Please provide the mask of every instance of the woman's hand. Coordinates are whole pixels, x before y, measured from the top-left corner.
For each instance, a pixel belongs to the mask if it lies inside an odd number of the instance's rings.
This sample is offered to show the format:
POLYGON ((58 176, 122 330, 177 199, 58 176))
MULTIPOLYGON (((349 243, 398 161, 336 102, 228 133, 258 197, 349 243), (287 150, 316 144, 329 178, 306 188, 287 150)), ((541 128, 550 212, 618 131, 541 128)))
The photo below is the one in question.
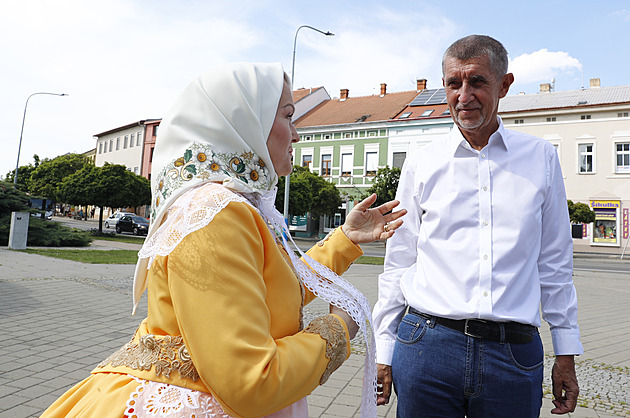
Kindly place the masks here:
POLYGON ((359 327, 350 316, 350 315, 340 308, 339 308, 334 305, 330 304, 329 308, 329 312, 332 314, 339 315, 346 324, 349 334, 351 341, 355 337, 359 327))
POLYGON ((406 209, 390 213, 399 203, 396 199, 374 208, 369 208, 377 199, 376 194, 372 194, 354 207, 347 216, 345 222, 342 226, 342 230, 350 240, 356 244, 372 242, 378 240, 384 240, 390 238, 394 233, 402 224, 403 220, 399 219, 407 213, 406 209))

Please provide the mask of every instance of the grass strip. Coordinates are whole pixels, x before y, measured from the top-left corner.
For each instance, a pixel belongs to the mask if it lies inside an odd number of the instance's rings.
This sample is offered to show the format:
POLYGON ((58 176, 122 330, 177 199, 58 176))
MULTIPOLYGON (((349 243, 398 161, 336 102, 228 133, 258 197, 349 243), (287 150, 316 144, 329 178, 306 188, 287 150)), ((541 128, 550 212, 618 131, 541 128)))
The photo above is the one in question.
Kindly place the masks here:
POLYGON ((92 237, 96 240, 100 240, 120 242, 135 244, 139 244, 141 245, 145 242, 145 237, 131 236, 120 235, 104 234, 102 235, 96 235, 92 237))
POLYGON ((85 263, 94 264, 135 264, 138 259, 137 255, 138 251, 132 250, 87 250, 65 249, 26 249, 18 251, 34 254, 85 263))
POLYGON ((355 264, 378 265, 384 265, 384 257, 368 256, 361 256, 355 262, 355 264))

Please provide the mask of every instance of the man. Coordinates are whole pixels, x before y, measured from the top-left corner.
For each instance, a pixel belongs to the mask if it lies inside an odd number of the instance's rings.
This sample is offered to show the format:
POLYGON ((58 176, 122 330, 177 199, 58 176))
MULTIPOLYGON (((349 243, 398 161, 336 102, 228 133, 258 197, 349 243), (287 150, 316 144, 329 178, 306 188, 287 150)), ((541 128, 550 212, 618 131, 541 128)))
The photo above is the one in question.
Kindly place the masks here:
POLYGON ((515 77, 508 70, 507 52, 499 42, 487 36, 472 35, 454 42, 443 55, 442 69, 448 105, 455 125, 451 133, 411 155, 404 164, 396 197, 408 212, 403 225, 388 243, 384 271, 379 280, 379 299, 374 310, 377 345, 379 404, 388 403, 393 382, 398 398, 398 417, 539 417, 542 400, 543 351, 538 329, 540 325, 539 307, 550 326, 556 360, 552 372, 555 415, 574 411, 578 393, 573 356, 583 353, 577 322, 577 299, 572 280, 572 244, 566 197, 559 163, 554 147, 545 140, 505 129, 497 114, 499 100, 506 95, 515 77))

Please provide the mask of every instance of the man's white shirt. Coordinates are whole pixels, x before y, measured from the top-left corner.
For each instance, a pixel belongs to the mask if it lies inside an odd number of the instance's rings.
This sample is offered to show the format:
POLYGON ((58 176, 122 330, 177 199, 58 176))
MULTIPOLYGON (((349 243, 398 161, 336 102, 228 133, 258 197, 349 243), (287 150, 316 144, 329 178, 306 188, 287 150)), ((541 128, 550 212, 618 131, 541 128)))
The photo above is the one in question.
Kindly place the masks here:
POLYGON ((410 155, 403 166, 396 197, 408 212, 401 227, 387 243, 384 271, 379 278, 379 298, 373 313, 376 336, 378 364, 391 364, 398 325, 407 305, 427 314, 454 319, 478 318, 496 321, 511 321, 540 326, 540 312, 550 326, 555 355, 582 354, 577 318, 577 298, 572 279, 572 243, 566 196, 559 162, 554 146, 540 138, 505 129, 499 117, 499 128, 490 138, 487 146, 479 151, 472 149, 456 125, 450 133, 410 155))

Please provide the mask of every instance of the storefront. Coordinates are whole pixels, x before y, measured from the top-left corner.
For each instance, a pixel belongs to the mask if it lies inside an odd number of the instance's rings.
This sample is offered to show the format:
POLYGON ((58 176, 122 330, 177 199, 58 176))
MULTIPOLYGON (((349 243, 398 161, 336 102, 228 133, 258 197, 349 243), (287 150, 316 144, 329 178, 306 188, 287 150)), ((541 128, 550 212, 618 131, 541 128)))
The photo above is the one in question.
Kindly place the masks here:
POLYGON ((625 240, 627 237, 628 209, 621 211, 621 200, 590 200, 590 206, 595 212, 596 216, 593 225, 593 232, 591 236, 591 245, 598 246, 606 246, 619 247, 621 243, 621 237, 618 233, 621 231, 625 240), (622 223, 622 212, 625 215, 622 223))

